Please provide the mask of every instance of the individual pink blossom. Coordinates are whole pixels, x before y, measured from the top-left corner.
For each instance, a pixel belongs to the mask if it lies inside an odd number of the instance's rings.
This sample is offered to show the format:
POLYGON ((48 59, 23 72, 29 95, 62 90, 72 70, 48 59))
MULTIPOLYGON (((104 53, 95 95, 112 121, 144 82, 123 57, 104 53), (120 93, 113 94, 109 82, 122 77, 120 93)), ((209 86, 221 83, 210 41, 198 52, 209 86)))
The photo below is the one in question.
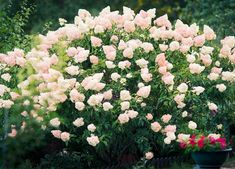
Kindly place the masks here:
POLYGON ((169 44, 169 48, 171 51, 175 51, 179 49, 180 47, 179 42, 175 41, 173 41, 169 44))
POLYGON ((79 127, 83 126, 85 123, 84 124, 84 119, 82 118, 77 118, 73 123, 74 126, 79 127))
POLYGON ((53 54, 50 58, 50 64, 52 65, 56 65, 57 64, 59 60, 57 55, 55 54, 53 54))
POLYGON ((140 88, 137 92, 137 95, 141 97, 146 98, 149 96, 151 90, 151 86, 149 85, 150 86, 145 86, 140 88))
POLYGON ((185 94, 179 94, 175 96, 174 99, 177 104, 179 104, 183 102, 185 97, 185 94))
POLYGON ((205 35, 203 34, 201 35, 199 35, 194 38, 194 45, 197 47, 203 46, 203 45, 205 42, 205 35))
POLYGON ((127 48, 127 44, 122 40, 121 39, 118 46, 118 50, 125 50, 123 49, 127 48))
POLYGON ((122 101, 131 100, 131 95, 129 91, 127 90, 124 90, 120 91, 120 98, 122 101))
POLYGON ((99 61, 98 57, 94 55, 92 55, 88 58, 90 58, 90 62, 95 65, 97 65, 99 61))
POLYGON ((127 123, 129 121, 129 117, 128 114, 124 113, 122 115, 121 113, 118 117, 118 121, 122 124, 127 123))
POLYGON ((90 137, 87 137, 87 141, 89 145, 90 143, 90 145, 95 147, 98 143, 99 145, 99 141, 100 142, 98 137, 92 134, 90 137))
POLYGON ((192 38, 190 37, 186 38, 182 38, 182 44, 184 45, 191 46, 189 47, 193 46, 194 42, 192 38))
POLYGON ((199 95, 205 91, 205 88, 204 88, 200 86, 196 86, 195 88, 194 86, 192 92, 196 93, 196 95, 199 95))
POLYGON ((158 18, 154 21, 155 24, 160 27, 163 26, 170 28, 171 26, 171 24, 169 20, 168 21, 168 17, 167 14, 164 15, 158 18))
POLYGON ((168 123, 172 117, 172 115, 168 114, 164 114, 161 118, 164 123, 168 123))
POLYGON ((130 59, 133 58, 133 49, 131 47, 127 47, 129 48, 124 49, 123 54, 123 56, 130 59))
POLYGON ((60 136, 62 141, 66 142, 70 140, 70 134, 67 132, 62 132, 60 136))
POLYGON ((124 30, 128 33, 134 32, 135 30, 135 23, 132 21, 125 21, 124 26, 124 30))
POLYGON ((141 73, 141 77, 145 82, 149 82, 152 81, 152 74, 150 73, 141 73))
POLYGON ((159 44, 159 47, 162 52, 166 51, 168 49, 168 45, 163 44, 159 44))
POLYGON ((172 63, 168 62, 167 63, 167 69, 170 70, 174 67, 172 63))
POLYGON ((156 62, 160 67, 165 66, 167 65, 166 58, 165 59, 165 54, 163 53, 161 53, 157 55, 155 60, 155 64, 156 62))
POLYGON ((154 50, 154 48, 152 44, 148 42, 143 42, 145 43, 142 43, 141 47, 143 48, 145 53, 149 53, 149 52, 154 50))
POLYGON ((117 42, 118 42, 119 39, 117 35, 112 35, 110 39, 110 41, 114 43, 117 42))
POLYGON ((211 56, 207 54, 208 55, 201 55, 200 57, 204 65, 208 67, 209 66, 211 65, 212 61, 211 56))
POLYGON ((175 133, 176 131, 176 125, 168 125, 164 128, 164 132, 167 132, 165 133, 170 132, 171 132, 175 133))
POLYGON ((145 58, 140 58, 142 59, 139 59, 135 61, 137 65, 141 68, 147 68, 148 63, 150 62, 144 59, 145 58))
POLYGON ((168 137, 167 136, 164 140, 164 143, 168 145, 171 144, 171 139, 168 137))
POLYGON ((122 102, 121 103, 121 109, 122 111, 126 110, 130 108, 130 102, 126 101, 122 102))
POLYGON ((111 61, 114 61, 116 57, 116 50, 113 46, 109 45, 111 46, 103 46, 103 50, 105 54, 107 59, 111 61))
POLYGON ((123 70, 126 68, 129 68, 131 66, 131 62, 130 62, 127 60, 123 61, 121 61, 118 63, 118 67, 123 70))
POLYGON ((127 114, 131 120, 132 119, 133 119, 137 117, 139 113, 138 112, 133 110, 129 110, 128 112, 127 110, 127 114))
POLYGON ((67 67, 66 66, 65 70, 67 73, 73 76, 80 74, 79 73, 79 67, 77 66, 72 66, 74 65, 67 67))
POLYGON ((158 68, 159 73, 163 74, 163 75, 167 73, 167 67, 166 66, 162 66, 158 68))
POLYGON ((99 38, 92 36, 91 37, 91 43, 93 47, 100 47, 102 44, 102 40, 99 38))
POLYGON ((104 28, 104 27, 100 25, 96 25, 94 29, 94 31, 96 34, 101 33, 103 33, 105 29, 104 28))
POLYGON ((181 51, 179 52, 186 53, 190 50, 190 46, 186 45, 181 45, 179 50, 181 51))
POLYGON ((224 92, 225 91, 227 87, 223 84, 217 84, 216 87, 220 92, 224 92))
POLYGON ((85 19, 87 17, 91 17, 91 14, 89 13, 90 12, 84 9, 79 9, 78 14, 78 15, 81 19, 85 19))
POLYGON ((151 124, 151 129, 155 132, 159 132, 160 131, 162 127, 161 126, 158 122, 154 122, 152 123, 151 124))
POLYGON ((5 63, 10 66, 14 66, 16 63, 16 57, 12 56, 9 56, 5 55, 7 56, 3 58, 5 63))
POLYGON ((148 160, 152 159, 154 155, 153 154, 152 152, 149 152, 145 153, 145 158, 148 160))
POLYGON ((212 31, 214 30, 209 27, 210 26, 204 25, 203 30, 203 32, 205 36, 206 40, 212 40, 216 38, 216 35, 214 31, 212 31))
POLYGON ((60 123, 60 122, 59 118, 55 117, 57 118, 54 118, 50 120, 50 124, 54 127, 59 127, 60 123))
POLYGON ((235 37, 233 36, 229 36, 225 37, 225 38, 221 40, 221 44, 224 46, 228 46, 229 48, 233 48, 235 44, 235 37))
POLYGON ((171 85, 174 84, 174 75, 172 75, 172 74, 168 72, 169 73, 164 74, 162 77, 163 82, 167 85, 171 85))
POLYGON ((185 83, 181 83, 177 88, 177 90, 181 93, 186 93, 188 90, 188 85, 185 83))
POLYGON ((220 50, 220 54, 224 57, 227 57, 231 55, 231 49, 228 45, 224 45, 220 50))
POLYGON ((191 63, 189 66, 190 72, 193 74, 200 74, 205 68, 205 66, 201 66, 201 65, 195 63, 191 63))
POLYGON ((22 57, 17 57, 16 60, 16 64, 22 67, 26 64, 26 59, 22 57))
POLYGON ((89 124, 87 127, 88 130, 92 132, 94 132, 96 130, 96 126, 93 124, 89 124))
POLYGON ((113 61, 105 61, 105 63, 108 69, 112 69, 116 67, 116 66, 113 61))
POLYGON ((189 140, 190 136, 189 134, 185 134, 182 133, 178 134, 177 138, 178 137, 177 141, 180 142, 187 142, 189 140))
POLYGON ((208 103, 208 108, 213 111, 217 111, 218 110, 218 106, 215 104, 211 102, 208 103))
POLYGON ((67 49, 67 52, 68 56, 72 57, 76 55, 78 52, 78 51, 75 47, 71 47, 67 49))
POLYGON ((189 129, 195 130, 197 128, 197 124, 195 122, 191 121, 189 121, 188 126, 189 129))
POLYGON ((104 101, 103 106, 104 111, 108 111, 114 108, 113 107, 111 104, 112 103, 107 102, 105 102, 104 101))
POLYGON ((84 110, 85 106, 86 105, 82 102, 80 101, 76 101, 78 102, 75 102, 75 108, 79 111, 80 111, 84 110))
POLYGON ((214 67, 211 69, 212 74, 213 73, 220 74, 222 72, 222 68, 214 67))
POLYGON ((231 62, 231 63, 235 64, 235 52, 231 55, 229 55, 229 59, 231 62))
POLYGON ((209 55, 213 53, 214 49, 213 47, 206 46, 202 46, 204 47, 200 48, 200 53, 205 55, 209 54, 209 55))
POLYGON ((51 132, 53 136, 59 139, 61 138, 61 133, 63 133, 59 130, 52 130, 51 132))
POLYGON ((148 19, 150 18, 143 18, 141 15, 137 14, 134 20, 135 24, 141 28, 143 30, 147 28, 148 28, 151 23, 150 21, 152 21, 148 19))
POLYGON ((222 74, 222 80, 229 81, 230 82, 234 82, 235 78, 235 73, 233 72, 227 71, 223 71, 222 74))
POLYGON ((27 111, 23 111, 22 113, 21 111, 21 115, 25 117, 28 116, 28 112, 27 111))
POLYGON ((176 136, 174 132, 166 132, 167 139, 168 137, 171 141, 176 139, 176 136))
POLYGON ((87 103, 91 106, 95 106, 101 104, 101 103, 103 99, 103 95, 101 94, 94 94, 96 95, 91 95, 87 101, 87 103))
POLYGON ((11 79, 11 75, 9 73, 5 73, 1 75, 1 78, 6 81, 9 82, 10 82, 11 79))
POLYGON ((144 117, 148 118, 146 119, 149 120, 149 121, 153 119, 153 115, 150 113, 149 113, 144 117))
POLYGON ((81 50, 81 52, 80 50, 78 54, 74 56, 74 59, 76 63, 81 63, 87 60, 87 59, 89 55, 89 50, 81 50))
POLYGON ((11 137, 16 137, 17 133, 17 130, 13 128, 11 131, 11 133, 8 133, 8 136, 11 137))
POLYGON ((111 77, 112 80, 117 82, 120 77, 121 79, 121 76, 117 73, 113 73, 112 72, 111 77))
POLYGON ((103 95, 105 100, 109 100, 112 99, 113 95, 112 94, 112 89, 109 90, 104 92, 103 95))
POLYGON ((183 37, 180 33, 176 32, 179 30, 175 30, 173 33, 173 36, 176 41, 181 41, 183 37))

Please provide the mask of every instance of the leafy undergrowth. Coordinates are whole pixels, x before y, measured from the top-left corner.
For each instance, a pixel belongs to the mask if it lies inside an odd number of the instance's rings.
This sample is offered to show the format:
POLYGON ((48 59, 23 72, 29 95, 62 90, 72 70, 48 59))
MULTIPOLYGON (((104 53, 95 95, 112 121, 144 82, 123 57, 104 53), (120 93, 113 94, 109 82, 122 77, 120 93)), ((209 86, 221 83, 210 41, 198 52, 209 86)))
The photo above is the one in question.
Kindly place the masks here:
MULTIPOLYGON (((52 165, 53 161, 52 159, 50 166, 49 165, 45 166, 46 164, 45 160, 43 163, 44 163, 37 166, 34 166, 30 161, 26 160, 23 164, 20 165, 18 169, 42 169, 43 166, 42 165, 44 165, 45 168, 46 166, 46 169, 56 169, 58 165, 56 164, 52 165)), ((178 163, 173 164, 170 168, 163 168, 166 169, 192 169, 195 165, 191 162, 187 162, 189 163, 185 163, 177 164, 178 163)), ((235 156, 233 156, 228 159, 224 165, 224 168, 233 168, 235 165, 235 156)), ((153 166, 148 167, 140 166, 135 166, 130 168, 135 169, 154 169, 154 167, 153 166)), ((67 166, 66 168, 67 169, 67 167, 70 168, 68 164, 66 163, 67 164, 62 166, 67 166)), ((79 169, 78 165, 79 165, 77 162, 77 166, 79 169)), ((59 168, 61 169, 65 169, 65 168, 59 168)), ((75 162, 74 160, 73 162, 75 162)))

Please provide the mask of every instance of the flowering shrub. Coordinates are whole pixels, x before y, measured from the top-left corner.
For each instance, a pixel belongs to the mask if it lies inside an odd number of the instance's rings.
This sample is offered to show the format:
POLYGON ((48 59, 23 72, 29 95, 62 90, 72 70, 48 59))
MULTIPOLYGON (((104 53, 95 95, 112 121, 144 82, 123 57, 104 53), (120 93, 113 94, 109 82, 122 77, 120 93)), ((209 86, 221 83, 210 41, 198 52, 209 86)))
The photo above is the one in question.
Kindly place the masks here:
MULTIPOLYGON (((23 120, 32 117, 40 123, 43 130, 48 131, 57 139, 73 145, 73 149, 81 152, 89 158, 97 156, 108 163, 113 160, 122 161, 125 155, 130 154, 140 156, 146 153, 146 159, 151 159, 153 155, 152 151, 157 155, 173 152, 176 144, 176 134, 191 134, 197 131, 205 133, 224 133, 223 125, 230 122, 234 110, 234 106, 230 96, 235 80, 235 72, 234 68, 235 58, 235 36, 227 37, 221 41, 222 48, 210 46, 217 35, 210 27, 205 25, 202 31, 196 24, 188 25, 179 20, 173 26, 166 14, 155 19, 155 8, 135 14, 131 9, 124 7, 122 15, 117 11, 112 12, 108 6, 101 11, 99 15, 94 17, 86 10, 80 10, 74 20, 74 24, 67 24, 65 19, 60 19, 61 29, 50 31, 45 35, 39 35, 37 44, 28 54, 19 49, 0 55, 0 60, 5 67, 5 71, 18 67, 20 71, 17 78, 19 82, 16 88, 12 89, 2 85, 0 91, 0 96, 9 95, 8 99, 1 99, 1 107, 9 108, 19 99, 24 100, 21 104, 22 108, 32 107, 21 112, 23 120)), ((5 74, 1 76, 5 81, 11 81, 10 75, 5 74)), ((13 137, 18 133, 14 127, 8 136, 13 137)))
POLYGON ((180 144, 180 146, 183 150, 184 148, 186 152, 199 151, 209 151, 224 150, 226 147, 227 146, 225 138, 221 138, 219 134, 209 134, 208 136, 200 135, 191 135, 179 134, 178 137, 178 141, 180 144))

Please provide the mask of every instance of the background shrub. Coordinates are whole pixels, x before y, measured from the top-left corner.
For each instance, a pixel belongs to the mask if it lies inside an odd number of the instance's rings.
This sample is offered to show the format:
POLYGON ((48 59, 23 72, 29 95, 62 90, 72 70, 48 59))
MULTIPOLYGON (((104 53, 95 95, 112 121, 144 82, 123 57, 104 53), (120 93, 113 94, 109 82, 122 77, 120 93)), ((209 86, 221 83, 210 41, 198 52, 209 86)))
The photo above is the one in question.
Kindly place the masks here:
POLYGON ((13 49, 16 47, 20 48, 29 49, 30 47, 29 43, 30 39, 30 37, 25 33, 24 29, 29 20, 29 18, 32 13, 34 9, 34 5, 28 4, 29 0, 22 0, 24 1, 19 1, 18 5, 12 2, 13 3, 2 3, 0 6, 0 53, 4 53, 13 49))
POLYGON ((221 36, 222 37, 230 35, 234 35, 235 29, 235 13, 234 15, 235 8, 235 0, 196 0, 192 1, 190 0, 186 0, 186 4, 187 4, 185 8, 183 8, 181 15, 180 13, 181 18, 189 23, 193 23, 195 22, 201 25, 206 24, 211 26, 215 31, 221 40, 221 36))

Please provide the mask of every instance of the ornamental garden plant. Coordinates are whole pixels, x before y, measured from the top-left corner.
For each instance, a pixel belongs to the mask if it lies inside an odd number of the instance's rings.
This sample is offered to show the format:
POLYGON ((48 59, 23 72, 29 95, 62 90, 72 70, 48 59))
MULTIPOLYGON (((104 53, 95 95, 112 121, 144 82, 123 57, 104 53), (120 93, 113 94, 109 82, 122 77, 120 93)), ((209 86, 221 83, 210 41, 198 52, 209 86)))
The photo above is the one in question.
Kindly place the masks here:
POLYGON ((186 138, 184 134, 182 138, 180 134, 179 136, 179 140, 178 140, 180 143, 180 147, 183 149, 187 149, 185 150, 190 152, 203 151, 212 151, 223 150, 225 149, 227 145, 226 143, 226 139, 221 137, 219 134, 209 134, 208 136, 200 135, 201 136, 192 135, 191 138, 189 134, 186 138))
MULTIPOLYGON (((230 36, 223 39, 220 46, 213 45, 217 35, 209 26, 205 25, 201 28, 196 24, 188 25, 179 20, 171 23, 166 15, 156 18, 156 9, 142 10, 137 14, 127 7, 123 7, 123 12, 112 11, 107 6, 96 16, 92 16, 87 10, 80 9, 74 19, 74 23, 67 23, 66 19, 59 18, 61 27, 54 31, 50 31, 45 35, 38 35, 33 42, 31 51, 26 53, 23 49, 16 49, 5 54, 0 54, 1 69, 0 102, 1 109, 9 109, 10 125, 7 139, 12 140, 17 139, 25 130, 30 122, 35 121, 41 130, 51 139, 65 143, 68 152, 75 151, 80 153, 85 162, 87 167, 95 167, 99 165, 104 165, 136 162, 142 157, 149 160, 155 157, 172 155, 180 151, 179 141, 182 148, 189 145, 181 141, 192 138, 195 134, 208 135, 216 135, 218 140, 222 137, 228 137, 227 127, 233 121, 234 112, 235 52, 235 36, 230 36)), ((223 139, 223 143, 215 141, 217 145, 226 144, 223 139)), ((32 131, 37 129, 31 127, 32 131)))

